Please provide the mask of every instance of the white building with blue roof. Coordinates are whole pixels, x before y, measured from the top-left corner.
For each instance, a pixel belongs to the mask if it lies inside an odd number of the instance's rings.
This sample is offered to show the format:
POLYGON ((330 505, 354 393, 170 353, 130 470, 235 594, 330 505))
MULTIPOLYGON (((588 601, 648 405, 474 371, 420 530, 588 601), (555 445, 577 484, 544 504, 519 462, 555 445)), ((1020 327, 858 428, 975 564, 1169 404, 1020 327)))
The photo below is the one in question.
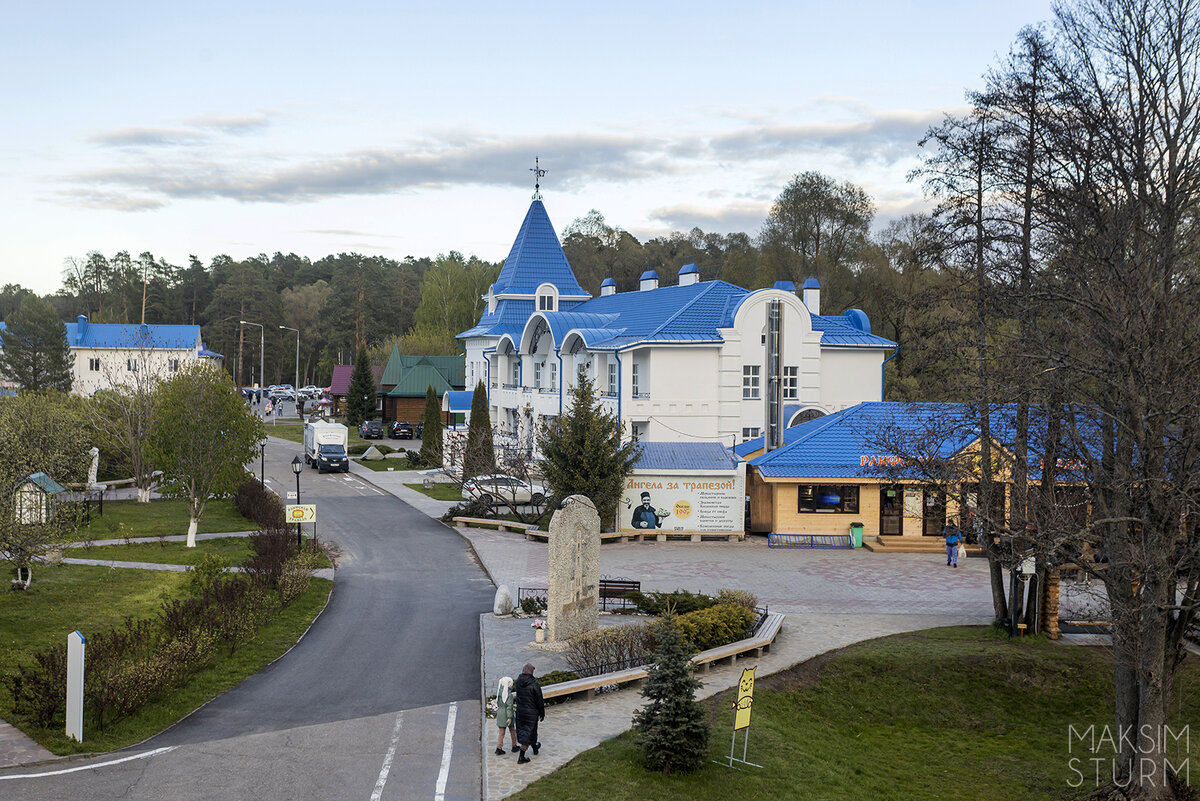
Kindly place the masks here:
MULTIPOLYGON (((75 322, 65 324, 72 374, 72 391, 87 397, 102 389, 133 385, 142 377, 164 378, 179 370, 183 364, 203 358, 221 360, 222 356, 205 348, 199 325, 126 324, 102 324, 90 322, 86 316, 80 315, 75 322)), ((0 332, 6 325, 0 321, 0 332)))
POLYGON ((674 284, 666 286, 652 269, 642 274, 637 291, 619 292, 611 277, 602 283, 600 296, 592 297, 578 284, 539 196, 535 196, 477 325, 457 335, 466 350, 467 386, 485 382, 495 429, 528 444, 540 418, 562 414, 577 376, 586 375, 595 383, 603 399, 631 433, 644 441, 712 441, 730 445, 762 435, 767 423, 767 312, 777 301, 781 320, 780 345, 781 427, 883 397, 882 365, 897 344, 872 333, 867 315, 854 308, 840 315, 821 315, 816 280, 806 283, 802 298, 788 281, 754 292, 719 280, 702 281, 696 265, 683 265, 674 284))

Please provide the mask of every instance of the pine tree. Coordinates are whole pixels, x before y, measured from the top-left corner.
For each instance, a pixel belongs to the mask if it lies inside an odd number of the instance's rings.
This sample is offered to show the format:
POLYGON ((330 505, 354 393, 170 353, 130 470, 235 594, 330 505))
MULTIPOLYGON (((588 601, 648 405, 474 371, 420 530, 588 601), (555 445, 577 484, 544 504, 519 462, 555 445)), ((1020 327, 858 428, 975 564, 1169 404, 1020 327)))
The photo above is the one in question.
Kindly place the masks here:
POLYGON ((442 437, 441 411, 436 392, 431 384, 427 389, 423 419, 422 445, 420 452, 420 460, 423 465, 430 466, 441 466, 443 445, 442 437))
POLYGON ((649 702, 636 711, 633 720, 644 762, 647 768, 665 773, 684 773, 693 771, 702 764, 708 753, 709 730, 705 711, 695 698, 695 692, 702 684, 692 674, 690 655, 685 648, 673 614, 667 614, 655 627, 657 649, 641 695, 649 702))
POLYGON ((617 506, 626 481, 640 453, 634 442, 622 442, 620 425, 615 415, 604 410, 590 379, 581 376, 570 391, 570 404, 562 416, 543 421, 538 432, 538 446, 544 457, 542 468, 553 497, 562 498, 579 493, 590 498, 600 513, 602 524, 608 531, 614 525, 617 506))
POLYGON ((23 390, 34 391, 49 389, 69 391, 72 383, 70 356, 65 327, 50 302, 31 294, 25 297, 19 309, 8 318, 5 331, 0 334, 0 375, 18 384, 23 390))
POLYGON ((495 472, 495 457, 493 436, 486 390, 481 380, 474 389, 467 440, 463 457, 463 481, 474 476, 491 474, 495 472))
POLYGON ((356 427, 371 416, 375 408, 376 390, 365 346, 359 346, 348 389, 347 400, 347 424, 356 427))

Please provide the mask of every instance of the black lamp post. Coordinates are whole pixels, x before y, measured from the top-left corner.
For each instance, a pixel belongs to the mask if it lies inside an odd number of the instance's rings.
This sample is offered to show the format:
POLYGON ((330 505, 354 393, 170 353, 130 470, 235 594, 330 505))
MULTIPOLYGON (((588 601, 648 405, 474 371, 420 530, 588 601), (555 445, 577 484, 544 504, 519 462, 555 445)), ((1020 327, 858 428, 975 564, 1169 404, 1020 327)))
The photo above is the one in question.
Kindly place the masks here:
MULTIPOLYGON (((300 502, 300 475, 303 468, 303 464, 298 456, 295 456, 291 464, 292 470, 296 477, 296 499, 298 505, 300 502)), ((300 523, 298 520, 297 525, 297 546, 299 551, 302 544, 300 523)))
POLYGON ((265 447, 267 442, 265 439, 259 443, 260 449, 260 485, 265 486, 265 447))

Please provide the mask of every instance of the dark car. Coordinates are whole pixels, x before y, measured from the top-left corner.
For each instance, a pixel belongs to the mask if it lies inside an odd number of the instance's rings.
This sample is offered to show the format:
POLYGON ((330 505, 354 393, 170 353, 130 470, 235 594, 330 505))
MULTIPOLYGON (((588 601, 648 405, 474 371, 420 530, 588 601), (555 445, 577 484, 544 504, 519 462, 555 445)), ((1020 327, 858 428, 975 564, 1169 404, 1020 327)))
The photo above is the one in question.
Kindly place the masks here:
POLYGON ((406 421, 396 421, 392 423, 389 432, 390 438, 397 439, 408 439, 410 440, 414 438, 414 430, 411 424, 406 421))
POLYGON ((376 420, 369 420, 362 423, 359 428, 359 433, 362 439, 382 439, 383 435, 383 430, 381 422, 376 420))

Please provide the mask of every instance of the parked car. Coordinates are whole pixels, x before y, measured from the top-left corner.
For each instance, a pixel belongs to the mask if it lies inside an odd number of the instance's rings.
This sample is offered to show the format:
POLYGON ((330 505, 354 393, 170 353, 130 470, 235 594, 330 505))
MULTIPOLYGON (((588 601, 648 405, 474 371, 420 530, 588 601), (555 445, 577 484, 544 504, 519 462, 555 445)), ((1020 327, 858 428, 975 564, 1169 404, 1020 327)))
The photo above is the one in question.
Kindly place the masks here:
POLYGON ((474 500, 488 507, 496 505, 511 506, 528 504, 539 505, 545 501, 546 490, 543 486, 529 483, 515 477, 501 474, 475 476, 463 483, 462 498, 468 501, 474 500))
POLYGON ((414 430, 411 424, 405 421, 396 421, 391 424, 389 431, 389 437, 393 439, 408 439, 410 440, 414 438, 414 430))
POLYGON ((383 430, 381 422, 377 420, 369 420, 362 423, 359 427, 359 434, 362 439, 382 439, 383 435, 383 430))
POLYGON ((319 398, 322 392, 321 388, 311 385, 302 387, 299 391, 301 396, 308 400, 319 398))

